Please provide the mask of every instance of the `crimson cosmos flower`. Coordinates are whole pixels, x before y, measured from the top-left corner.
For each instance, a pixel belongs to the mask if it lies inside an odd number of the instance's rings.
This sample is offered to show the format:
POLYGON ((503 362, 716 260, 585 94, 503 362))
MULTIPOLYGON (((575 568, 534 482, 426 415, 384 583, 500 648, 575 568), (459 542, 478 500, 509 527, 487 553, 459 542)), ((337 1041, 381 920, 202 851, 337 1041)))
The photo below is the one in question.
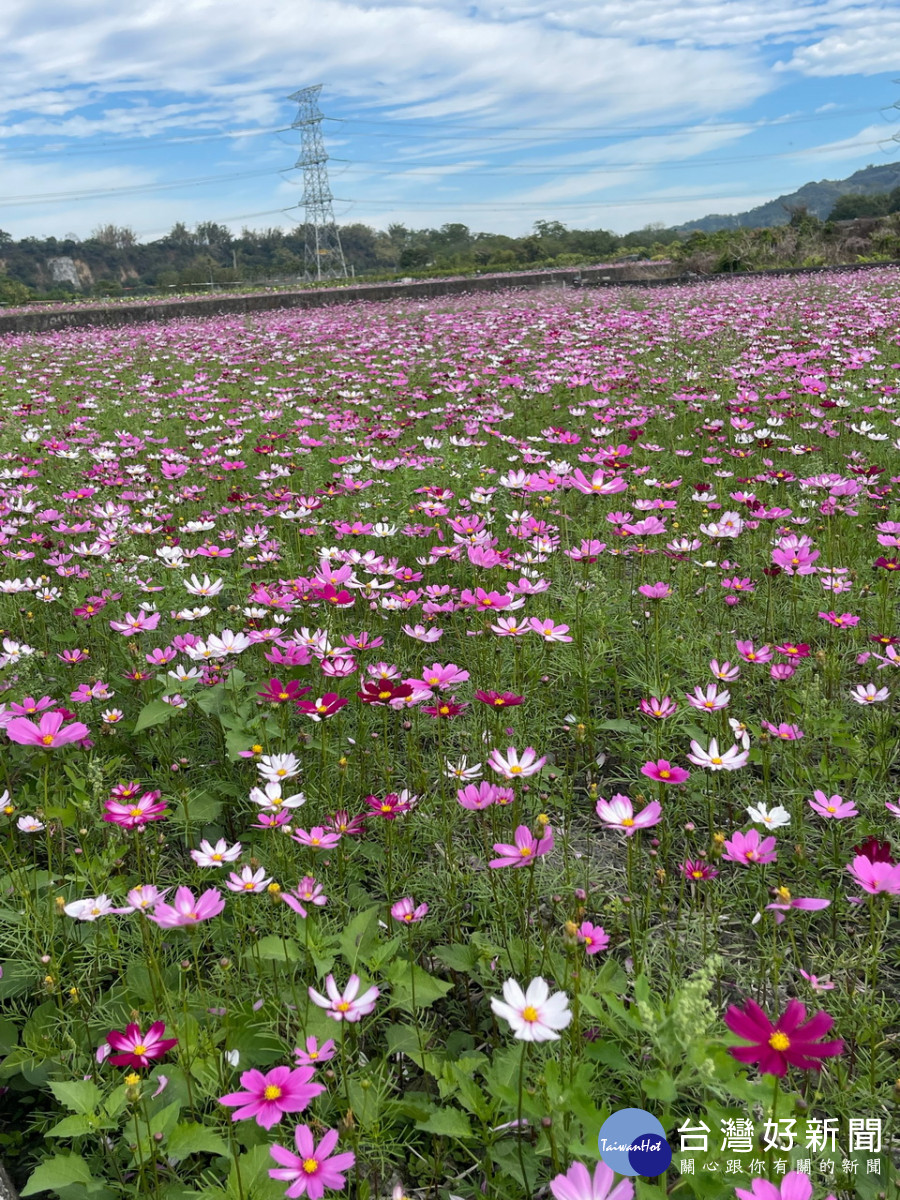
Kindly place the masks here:
POLYGON ((364 683, 361 691, 356 694, 365 703, 376 705, 387 705, 393 700, 406 698, 412 694, 413 690, 410 684, 396 682, 386 679, 382 679, 377 681, 373 680, 364 683))
POLYGON ((844 1043, 840 1040, 824 1042, 820 1040, 831 1030, 835 1020, 825 1012, 816 1013, 808 1019, 805 1005, 797 999, 792 999, 781 1017, 773 1024, 760 1007, 751 1000, 746 1001, 743 1009, 733 1005, 725 1012, 724 1021, 730 1030, 752 1044, 746 1046, 730 1047, 728 1052, 741 1063, 758 1063, 761 1073, 784 1077, 790 1064, 805 1070, 820 1070, 822 1058, 837 1056, 844 1051, 844 1043))
POLYGON ((278 704, 289 702, 296 702, 302 696, 311 691, 311 687, 301 687, 297 681, 283 682, 276 678, 271 678, 266 689, 257 693, 260 698, 271 703, 278 704))
POLYGON ((177 1038, 164 1038, 165 1023, 157 1020, 143 1035, 138 1024, 129 1024, 124 1032, 113 1030, 107 1036, 106 1041, 111 1048, 119 1052, 109 1058, 110 1063, 117 1066, 128 1066, 134 1068, 146 1067, 150 1065, 150 1060, 161 1057, 177 1044, 177 1038))
POLYGON ((497 708, 508 707, 520 705, 525 697, 509 692, 485 691, 480 690, 475 692, 475 698, 489 706, 497 708))

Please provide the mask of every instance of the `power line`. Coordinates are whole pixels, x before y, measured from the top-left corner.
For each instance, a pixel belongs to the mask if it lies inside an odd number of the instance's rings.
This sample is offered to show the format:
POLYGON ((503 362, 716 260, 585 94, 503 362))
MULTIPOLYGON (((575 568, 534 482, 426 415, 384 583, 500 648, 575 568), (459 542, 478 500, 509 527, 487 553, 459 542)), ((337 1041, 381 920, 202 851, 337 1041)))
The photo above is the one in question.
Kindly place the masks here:
POLYGON ((229 175, 219 175, 151 184, 125 185, 100 189, 51 193, 42 193, 7 197, 0 201, 0 207, 12 207, 24 204, 49 203, 61 203, 74 200, 116 195, 129 195, 213 184, 242 179, 265 177, 279 174, 292 168, 286 167, 276 171, 272 170, 234 173, 229 175))

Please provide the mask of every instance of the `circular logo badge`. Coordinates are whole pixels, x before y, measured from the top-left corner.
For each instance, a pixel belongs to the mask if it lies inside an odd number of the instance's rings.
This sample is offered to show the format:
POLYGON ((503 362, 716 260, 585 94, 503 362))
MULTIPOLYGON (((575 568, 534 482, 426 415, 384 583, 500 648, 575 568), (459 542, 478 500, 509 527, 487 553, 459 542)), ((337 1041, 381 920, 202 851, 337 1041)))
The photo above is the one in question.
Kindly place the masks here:
POLYGON ((598 1149, 602 1161, 619 1174, 626 1176, 640 1176, 652 1177, 663 1173, 671 1165, 672 1151, 665 1138, 665 1131, 660 1121, 651 1114, 641 1109, 629 1108, 613 1113, 604 1123, 598 1135, 598 1149))

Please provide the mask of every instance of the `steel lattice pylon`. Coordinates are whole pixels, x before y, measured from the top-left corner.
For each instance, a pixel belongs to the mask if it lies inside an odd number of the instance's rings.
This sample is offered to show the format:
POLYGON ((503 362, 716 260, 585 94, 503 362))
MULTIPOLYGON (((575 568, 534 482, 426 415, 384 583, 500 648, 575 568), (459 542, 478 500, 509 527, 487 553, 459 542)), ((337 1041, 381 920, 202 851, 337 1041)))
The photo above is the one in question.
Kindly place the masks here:
POLYGON ((308 279, 347 278, 347 271, 333 211, 333 199, 329 184, 326 164, 328 156, 325 150, 321 129, 323 116, 317 103, 322 84, 300 89, 287 98, 299 104, 298 113, 291 127, 301 129, 301 153, 295 165, 304 171, 304 189, 301 202, 305 209, 304 274, 308 279))

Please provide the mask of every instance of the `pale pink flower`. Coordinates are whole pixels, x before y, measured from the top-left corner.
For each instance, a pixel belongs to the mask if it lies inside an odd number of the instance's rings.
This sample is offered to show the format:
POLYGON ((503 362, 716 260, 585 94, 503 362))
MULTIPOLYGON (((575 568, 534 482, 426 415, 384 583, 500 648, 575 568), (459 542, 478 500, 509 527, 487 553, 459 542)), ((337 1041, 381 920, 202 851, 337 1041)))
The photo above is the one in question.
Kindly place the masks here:
POLYGON ((608 801, 601 797, 596 803, 595 810, 597 815, 608 828, 620 830, 630 837, 641 829, 653 827, 661 821, 661 805, 656 800, 648 804, 636 815, 630 798, 622 794, 616 794, 608 801))
POLYGON ((310 986, 307 991, 314 1004, 326 1010, 326 1016, 338 1021, 358 1022, 363 1016, 368 1015, 374 1010, 380 991, 378 987, 373 986, 366 990, 362 995, 358 995, 361 981, 356 974, 351 974, 343 992, 339 992, 332 973, 325 978, 326 997, 322 995, 310 986))

